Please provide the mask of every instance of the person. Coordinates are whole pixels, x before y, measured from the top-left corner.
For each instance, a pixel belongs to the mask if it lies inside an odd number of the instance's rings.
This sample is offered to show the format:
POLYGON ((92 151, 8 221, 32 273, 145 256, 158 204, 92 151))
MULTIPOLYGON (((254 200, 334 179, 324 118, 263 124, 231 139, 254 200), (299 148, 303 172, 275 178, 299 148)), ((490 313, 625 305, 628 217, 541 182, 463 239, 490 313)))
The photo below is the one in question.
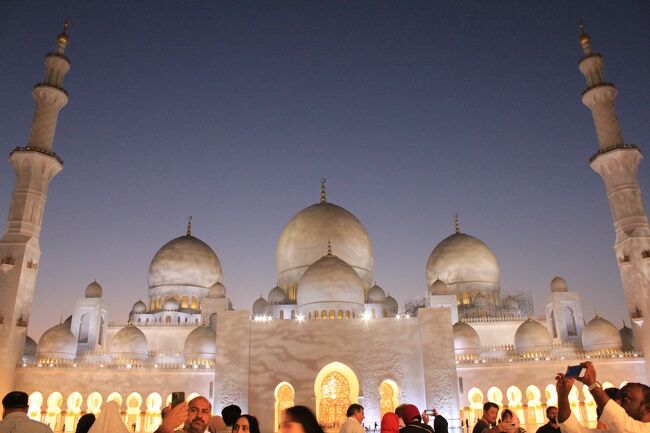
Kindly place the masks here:
POLYGON ((365 416, 363 406, 353 403, 348 408, 346 412, 347 419, 341 426, 339 433, 365 433, 365 430, 362 424, 361 424, 365 416))
POLYGON ((380 433, 399 433, 400 426, 399 423, 399 419, 396 413, 388 412, 382 417, 381 422, 380 433))
POLYGON ((438 412, 436 408, 432 409, 432 414, 434 418, 433 423, 433 428, 435 433, 448 433, 448 423, 446 419, 441 415, 438 412))
POLYGON ((508 428, 508 432, 515 433, 526 433, 526 430, 522 427, 520 425, 519 421, 514 415, 510 409, 504 409, 501 414, 501 422, 507 426, 511 426, 508 428))
POLYGON ((560 433, 559 428, 557 421, 557 415, 558 411, 557 407, 553 406, 548 406, 546 410, 546 416, 549 421, 545 424, 537 429, 536 433, 560 433))
MULTIPOLYGON (((620 405, 620 401, 618 399, 618 394, 620 390, 614 387, 609 388, 605 389, 605 393, 613 400, 620 405)), ((598 419, 597 423, 596 428, 600 430, 608 430, 608 426, 600 420, 602 413, 602 409, 596 408, 596 414, 598 419)))
POLYGON ((96 419, 95 415, 92 413, 87 413, 79 418, 75 431, 75 433, 87 433, 94 423, 96 419))
POLYGON ((2 421, 0 421, 0 433, 52 433, 52 429, 45 424, 30 419, 27 415, 29 405, 28 400, 28 396, 25 392, 19 391, 12 391, 5 395, 2 401, 3 408, 2 421))
POLYGON ((403 412, 405 405, 406 407, 406 402, 405 404, 402 404, 395 408, 395 413, 398 417, 399 423, 399 427, 401 428, 405 427, 405 424, 403 420, 403 412))
POLYGON ((102 411, 88 431, 88 433, 128 433, 128 430, 121 417, 118 403, 114 401, 109 401, 102 406, 102 411))
POLYGON ((239 417, 235 422, 232 429, 232 433, 260 433, 259 424, 257 418, 251 415, 245 414, 239 417))
POLYGON ((400 429, 400 433, 433 433, 433 428, 427 424, 422 422, 422 417, 418 409, 415 405, 410 404, 406 404, 402 410, 402 418, 406 426, 400 429))
POLYGON ((483 433, 488 432, 491 430, 497 419, 498 413, 498 405, 492 402, 487 401, 483 406, 483 412, 482 417, 478 420, 473 429, 471 433, 483 433))
POLYGON ((556 388, 558 396, 558 421, 562 433, 596 432, 627 433, 650 433, 650 387, 640 383, 629 383, 621 388, 617 397, 620 401, 620 405, 610 398, 596 379, 596 369, 590 361, 579 364, 585 369, 584 375, 577 379, 587 386, 597 406, 602 412, 599 420, 607 425, 608 430, 591 429, 581 426, 571 410, 569 399, 569 395, 576 378, 564 376, 561 372, 556 375, 556 388))
POLYGON ((237 419, 241 416, 242 412, 240 407, 236 405, 228 405, 223 408, 221 412, 222 417, 225 424, 225 428, 229 431, 231 431, 234 424, 237 419))
POLYGON ((223 420, 222 416, 216 415, 210 419, 210 420, 208 424, 208 431, 211 433, 224 433, 229 432, 232 431, 227 429, 224 421, 223 420))
POLYGON ((161 424, 154 433, 205 433, 211 417, 211 404, 205 397, 199 396, 187 402, 182 402, 174 407, 168 406, 165 415, 161 424), (174 430, 179 424, 183 424, 183 428, 179 430, 174 430))
POLYGON ((294 406, 285 410, 282 414, 282 418, 280 426, 280 433, 324 433, 316 418, 309 408, 302 406, 294 406))

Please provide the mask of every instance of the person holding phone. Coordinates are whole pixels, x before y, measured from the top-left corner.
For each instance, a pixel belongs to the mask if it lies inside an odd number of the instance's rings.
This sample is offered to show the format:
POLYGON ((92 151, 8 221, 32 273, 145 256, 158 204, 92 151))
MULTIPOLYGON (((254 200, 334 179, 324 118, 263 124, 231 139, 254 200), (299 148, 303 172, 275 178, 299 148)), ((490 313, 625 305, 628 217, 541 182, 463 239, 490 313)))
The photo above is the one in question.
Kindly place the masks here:
POLYGON ((211 416, 211 404, 205 397, 199 396, 193 399, 188 403, 183 401, 172 407, 172 405, 168 406, 163 419, 162 423, 154 433, 204 433, 207 429, 211 416), (179 430, 174 429, 181 424, 183 424, 183 428, 179 430))

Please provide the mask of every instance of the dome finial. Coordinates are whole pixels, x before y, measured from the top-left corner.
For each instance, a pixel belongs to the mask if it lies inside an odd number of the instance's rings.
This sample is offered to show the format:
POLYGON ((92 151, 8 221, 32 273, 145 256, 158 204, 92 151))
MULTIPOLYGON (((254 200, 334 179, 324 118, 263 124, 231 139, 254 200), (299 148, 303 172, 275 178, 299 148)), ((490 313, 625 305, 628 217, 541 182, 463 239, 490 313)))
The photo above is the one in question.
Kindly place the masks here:
POLYGON ((325 204, 326 202, 326 187, 325 189, 326 178, 321 178, 320 183, 321 183, 321 187, 320 200, 321 204, 325 204))
POLYGON ((62 33, 60 33, 57 37, 57 43, 59 52, 62 53, 66 47, 69 39, 68 35, 68 31, 70 20, 68 16, 64 22, 64 27, 62 33))
POLYGON ((331 241, 328 240, 328 243, 327 256, 331 256, 333 255, 332 252, 331 241))
POLYGON ((594 307, 594 310, 595 318, 599 318, 600 316, 599 317, 598 307, 594 307))
POLYGON ((459 216, 458 214, 454 214, 454 223, 455 233, 457 234, 461 233, 459 218, 459 216))
POLYGON ((192 216, 190 216, 189 215, 188 220, 186 235, 188 236, 192 236, 192 227, 191 222, 192 220, 192 216))
POLYGON ((580 18, 579 21, 578 25, 580 32, 579 42, 585 54, 589 54, 591 53, 591 49, 590 45, 591 41, 590 35, 586 34, 582 18, 580 18))

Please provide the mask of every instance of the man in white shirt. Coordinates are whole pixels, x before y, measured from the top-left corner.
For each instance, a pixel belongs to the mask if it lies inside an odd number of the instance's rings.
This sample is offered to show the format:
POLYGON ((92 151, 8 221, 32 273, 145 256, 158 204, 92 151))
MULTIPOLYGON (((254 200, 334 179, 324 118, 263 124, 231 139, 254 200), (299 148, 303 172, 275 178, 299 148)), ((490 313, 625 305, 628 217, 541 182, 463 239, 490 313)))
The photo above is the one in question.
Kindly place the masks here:
POLYGON ((559 372, 556 377, 556 386, 558 397, 558 414, 557 418, 562 433, 580 433, 597 432, 602 433, 606 432, 617 433, 650 433, 650 386, 638 383, 629 383, 619 390, 618 398, 621 402, 619 406, 615 401, 611 400, 600 384, 596 379, 596 371, 591 361, 580 364, 585 368, 585 374, 577 379, 586 385, 602 413, 599 420, 608 426, 608 430, 589 429, 581 425, 571 411, 568 397, 576 378, 568 378, 559 372))
POLYGON ((348 408, 346 413, 347 419, 342 425, 338 433, 365 433, 365 430, 362 424, 361 424, 364 418, 364 409, 361 405, 353 403, 348 408))
POLYGON ((20 391, 12 391, 5 396, 2 401, 3 409, 3 418, 0 422, 0 433, 52 433, 52 429, 47 425, 31 419, 27 416, 28 408, 28 395, 20 391))

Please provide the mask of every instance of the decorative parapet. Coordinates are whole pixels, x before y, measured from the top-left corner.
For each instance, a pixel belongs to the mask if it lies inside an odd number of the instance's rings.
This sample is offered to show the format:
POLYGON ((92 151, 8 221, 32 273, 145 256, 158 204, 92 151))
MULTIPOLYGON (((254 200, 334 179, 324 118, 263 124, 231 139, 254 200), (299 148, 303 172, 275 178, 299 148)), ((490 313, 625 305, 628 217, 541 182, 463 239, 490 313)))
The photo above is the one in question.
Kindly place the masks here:
POLYGON ((597 157, 604 154, 612 151, 621 149, 632 150, 636 150, 641 153, 639 147, 635 144, 619 144, 611 146, 599 150, 592 155, 589 159, 589 163, 593 162, 597 157))
POLYGON ((607 82, 600 82, 600 83, 590 86, 583 90, 582 95, 584 95, 591 90, 600 87, 611 87, 616 88, 616 87, 613 83, 607 82))
POLYGON ((37 152, 56 159, 62 166, 64 164, 63 160, 54 152, 41 148, 33 146, 27 146, 23 147, 16 147, 10 152, 10 156, 17 152, 37 152))
POLYGON ((57 86, 51 83, 43 82, 39 82, 41 83, 38 83, 33 86, 34 88, 41 87, 48 87, 56 89, 62 92, 67 96, 69 96, 67 91, 62 87, 57 86))
MULTIPOLYGON (((199 323, 189 322, 153 322, 109 322, 109 327, 122 327, 126 326, 130 324, 137 327, 197 327, 206 324, 203 322, 199 323)), ((195 312, 190 314, 196 314, 195 312)))
MULTIPOLYGON (((509 315, 489 316, 462 316, 461 318, 464 322, 468 323, 483 322, 504 322, 523 321, 527 320, 531 316, 515 315, 507 314, 509 315)), ((546 320, 545 316, 538 316, 534 317, 531 317, 535 320, 542 321, 546 320)))
POLYGON ((493 364, 525 363, 540 362, 574 360, 586 361, 587 360, 626 359, 643 358, 643 353, 636 351, 628 351, 624 352, 618 351, 607 351, 596 353, 588 353, 583 351, 576 353, 546 353, 542 352, 523 355, 501 356, 483 356, 473 358, 463 355, 456 356, 456 364, 460 365, 493 364))

